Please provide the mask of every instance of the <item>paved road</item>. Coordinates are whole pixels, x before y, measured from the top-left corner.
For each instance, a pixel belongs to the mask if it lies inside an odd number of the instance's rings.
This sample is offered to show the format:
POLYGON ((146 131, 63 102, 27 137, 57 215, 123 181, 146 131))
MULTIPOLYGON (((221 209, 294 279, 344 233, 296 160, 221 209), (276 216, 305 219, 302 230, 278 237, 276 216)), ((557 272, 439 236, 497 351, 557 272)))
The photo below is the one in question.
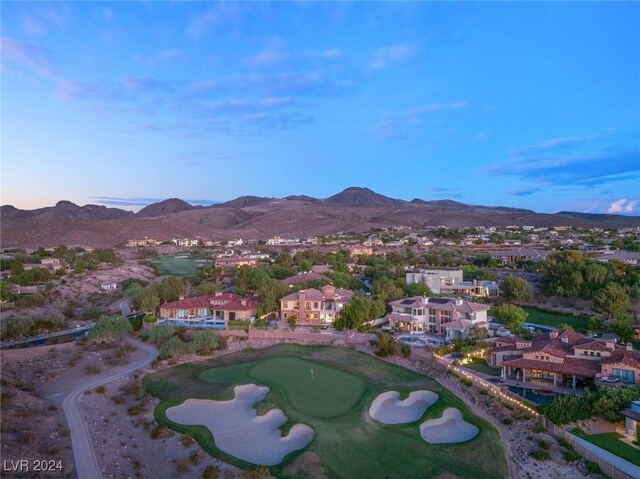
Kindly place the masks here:
POLYGON ((77 476, 80 479, 99 479, 103 477, 97 462, 90 435, 79 405, 79 398, 88 390, 108 383, 126 375, 130 375, 137 370, 146 368, 154 361, 158 353, 155 347, 131 338, 126 339, 147 353, 144 359, 135 364, 128 365, 125 369, 121 369, 106 376, 94 379, 67 395, 63 402, 63 406, 70 432, 77 476))

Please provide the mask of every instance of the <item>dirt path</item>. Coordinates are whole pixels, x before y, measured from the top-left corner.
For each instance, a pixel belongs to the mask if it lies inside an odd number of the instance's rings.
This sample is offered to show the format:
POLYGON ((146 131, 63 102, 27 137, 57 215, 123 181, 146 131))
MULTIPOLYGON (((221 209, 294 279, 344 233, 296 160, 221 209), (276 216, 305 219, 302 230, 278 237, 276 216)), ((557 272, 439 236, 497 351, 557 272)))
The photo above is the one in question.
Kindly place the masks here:
POLYGON ((99 479, 103 477, 98 465, 87 426, 79 405, 79 399, 86 391, 115 380, 123 376, 131 374, 137 370, 146 368, 154 361, 158 354, 156 349, 152 346, 128 337, 127 340, 146 352, 146 356, 139 362, 105 376, 98 377, 75 390, 64 398, 63 407, 67 420, 70 432, 77 474, 79 478, 92 478, 99 479))

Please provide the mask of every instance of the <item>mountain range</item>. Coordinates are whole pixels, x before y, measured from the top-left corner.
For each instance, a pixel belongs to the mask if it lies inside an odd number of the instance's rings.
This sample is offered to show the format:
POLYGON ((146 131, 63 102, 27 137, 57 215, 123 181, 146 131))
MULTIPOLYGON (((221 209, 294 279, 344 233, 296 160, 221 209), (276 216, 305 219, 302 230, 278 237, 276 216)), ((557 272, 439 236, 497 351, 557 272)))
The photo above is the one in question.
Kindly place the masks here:
POLYGON ((376 227, 407 226, 415 227, 438 226, 456 227, 524 225, 542 226, 613 227, 640 227, 640 217, 606 214, 590 214, 570 212, 547 214, 516 208, 471 205, 449 200, 426 201, 418 198, 408 201, 386 197, 367 188, 351 187, 324 200, 303 195, 290 196, 281 199, 251 196, 243 196, 227 202, 210 206, 194 206, 182 200, 174 198, 149 205, 136 213, 116 208, 94 205, 79 206, 67 201, 60 201, 55 206, 23 211, 7 204, 0 208, 1 229, 0 238, 3 247, 24 247, 68 245, 103 246, 125 242, 129 239, 147 237, 164 240, 175 238, 195 238, 218 240, 237 238, 252 239, 265 239, 276 235, 284 237, 304 237, 330 234, 342 231, 366 231, 376 227))

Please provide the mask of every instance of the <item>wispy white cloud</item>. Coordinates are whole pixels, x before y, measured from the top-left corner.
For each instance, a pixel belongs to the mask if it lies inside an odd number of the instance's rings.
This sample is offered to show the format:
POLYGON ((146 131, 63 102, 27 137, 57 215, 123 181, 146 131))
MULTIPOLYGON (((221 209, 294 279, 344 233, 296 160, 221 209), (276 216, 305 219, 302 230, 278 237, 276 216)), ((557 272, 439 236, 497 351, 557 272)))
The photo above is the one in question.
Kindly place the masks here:
POLYGON ((508 160, 484 169, 485 174, 518 178, 529 183, 529 189, 544 186, 591 187, 640 178, 640 170, 639 166, 640 150, 635 141, 630 141, 626 132, 614 129, 609 129, 587 135, 556 138, 533 145, 512 150, 508 160))
POLYGON ((380 48, 374 53, 370 62, 369 63, 369 68, 373 70, 377 70, 404 63, 414 58, 420 53, 420 49, 417 45, 406 42, 380 48))
POLYGON ((43 76, 50 77, 54 77, 55 73, 55 67, 49 52, 41 46, 22 42, 9 38, 3 36, 0 40, 0 47, 2 51, 2 57, 17 65, 27 68, 43 76))
POLYGON ((638 200, 627 200, 625 197, 616 201, 612 202, 607 210, 607 213, 632 213, 638 211, 638 200))

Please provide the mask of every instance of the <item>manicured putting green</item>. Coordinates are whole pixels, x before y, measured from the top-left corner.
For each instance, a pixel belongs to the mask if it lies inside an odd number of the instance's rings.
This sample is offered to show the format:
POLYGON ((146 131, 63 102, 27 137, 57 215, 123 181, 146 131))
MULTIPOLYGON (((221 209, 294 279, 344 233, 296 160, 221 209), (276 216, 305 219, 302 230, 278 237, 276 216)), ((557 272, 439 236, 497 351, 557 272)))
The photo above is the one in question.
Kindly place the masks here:
MULTIPOLYGON (((338 369, 325 366, 320 363, 297 358, 277 357, 260 361, 245 372, 258 383, 267 385, 272 388, 278 388, 280 393, 287 399, 291 406, 303 414, 320 418, 336 417, 343 414, 353 407, 365 392, 366 382, 360 377, 338 369)), ((224 383, 241 371, 234 371, 235 366, 208 369, 199 376, 202 381, 217 383, 224 383)))

